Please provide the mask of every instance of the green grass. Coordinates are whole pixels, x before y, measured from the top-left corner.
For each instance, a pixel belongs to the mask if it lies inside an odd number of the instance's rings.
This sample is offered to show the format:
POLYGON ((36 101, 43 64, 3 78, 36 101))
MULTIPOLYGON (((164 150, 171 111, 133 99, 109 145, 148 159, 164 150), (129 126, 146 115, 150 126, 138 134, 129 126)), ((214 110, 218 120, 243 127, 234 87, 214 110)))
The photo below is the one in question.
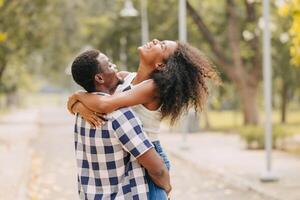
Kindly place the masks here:
MULTIPOLYGON (((242 126, 243 122, 243 117, 241 112, 227 111, 209 111, 208 113, 208 117, 210 125, 210 129, 217 131, 223 131, 227 132, 229 131, 233 131, 237 129, 242 126)), ((205 126, 205 121, 201 115, 200 117, 200 126, 203 127, 205 126)))
MULTIPOLYGON (((243 127, 243 116, 241 112, 237 111, 210 111, 208 114, 209 121, 211 126, 210 129, 215 131, 230 132, 235 132, 239 129, 243 127)), ((285 124, 281 124, 280 121, 280 112, 275 110, 274 112, 273 110, 272 120, 273 124, 279 125, 287 130, 292 133, 299 133, 300 135, 300 110, 296 110, 290 111, 287 112, 287 123, 285 124)), ((264 119, 264 114, 260 112, 260 122, 263 123, 264 119)), ((201 127, 204 127, 204 119, 200 119, 201 123, 201 127)))

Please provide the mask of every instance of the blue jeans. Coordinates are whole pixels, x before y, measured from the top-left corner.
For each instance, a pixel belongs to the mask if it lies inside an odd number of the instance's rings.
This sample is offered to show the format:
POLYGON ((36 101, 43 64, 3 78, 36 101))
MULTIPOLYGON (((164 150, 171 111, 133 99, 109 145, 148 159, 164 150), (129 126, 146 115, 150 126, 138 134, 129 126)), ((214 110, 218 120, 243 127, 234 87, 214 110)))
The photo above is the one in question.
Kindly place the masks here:
MULTIPOLYGON (((156 185, 151 179, 147 172, 147 175, 146 175, 149 187, 149 191, 148 198, 150 200, 166 200, 168 199, 165 190, 164 190, 156 185)), ((163 160, 165 164, 169 171, 170 169, 170 163, 165 152, 163 150, 159 141, 155 141, 153 142, 152 142, 156 151, 160 155, 163 160)))

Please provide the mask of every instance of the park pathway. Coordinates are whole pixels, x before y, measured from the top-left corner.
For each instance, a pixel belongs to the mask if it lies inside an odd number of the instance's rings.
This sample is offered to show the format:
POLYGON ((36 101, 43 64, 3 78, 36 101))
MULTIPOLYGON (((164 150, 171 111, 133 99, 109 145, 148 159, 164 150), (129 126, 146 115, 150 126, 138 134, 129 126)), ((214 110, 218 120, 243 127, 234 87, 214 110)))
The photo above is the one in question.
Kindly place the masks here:
POLYGON ((73 129, 72 121, 73 117, 67 113, 63 108, 58 108, 55 107, 51 108, 41 108, 39 115, 39 132, 37 138, 32 143, 33 153, 32 158, 30 178, 28 186, 28 192, 29 200, 65 200, 78 199, 77 193, 76 174, 76 163, 74 158, 73 129))
MULTIPOLYGON (((20 161, 18 165, 19 174, 25 174, 27 182, 25 189, 22 193, 25 197, 11 198, 7 196, 0 196, 0 200, 20 199, 21 200, 69 200, 78 199, 76 181, 76 164, 74 158, 73 131, 73 117, 62 107, 50 107, 46 108, 40 108, 37 112, 37 117, 34 137, 28 140, 27 147, 29 153, 25 154, 31 159, 17 158, 13 158, 20 161)), ((217 175, 207 171, 202 171, 194 166, 183 161, 183 160, 171 155, 170 157, 171 163, 171 173, 173 188, 172 199, 179 200, 245 200, 269 200, 259 196, 258 194, 252 191, 234 187, 230 183, 226 183, 217 175)), ((0 187, 0 195, 5 193, 2 189, 5 183, 1 180, 0 187)), ((14 181, 21 181, 24 176, 19 175, 14 181)), ((9 140, 11 146, 15 145, 13 140, 9 140)), ((0 170, 6 174, 5 169, 0 167, 0 170)), ((9 134, 2 131, 0 135, 9 134)), ((17 126, 12 123, 9 124, 12 126, 17 126)), ((4 145, 0 141, 0 147, 4 145)), ((26 156, 23 154, 17 154, 20 156, 26 156)))

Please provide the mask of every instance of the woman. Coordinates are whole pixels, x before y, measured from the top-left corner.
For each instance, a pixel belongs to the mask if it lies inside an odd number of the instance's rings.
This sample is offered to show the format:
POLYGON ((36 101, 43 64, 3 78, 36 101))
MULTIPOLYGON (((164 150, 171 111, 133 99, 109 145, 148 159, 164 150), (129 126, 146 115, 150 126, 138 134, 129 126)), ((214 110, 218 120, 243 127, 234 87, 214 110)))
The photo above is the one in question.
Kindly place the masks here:
MULTIPOLYGON (((184 43, 165 40, 161 41, 154 39, 154 40, 138 48, 140 63, 137 73, 121 72, 118 74, 124 78, 124 82, 112 96, 101 96, 80 92, 71 96, 68 103, 68 109, 74 112, 78 112, 92 124, 96 126, 102 124, 102 115, 96 113, 109 113, 121 107, 129 106, 133 106, 133 110, 137 113, 143 123, 144 129, 153 143, 157 151, 162 157, 169 169, 169 162, 160 145, 157 135, 161 119, 169 118, 172 125, 179 118, 181 114, 189 108, 189 106, 194 106, 196 110, 202 109, 208 94, 208 90, 205 79, 212 79, 217 80, 217 74, 208 61, 196 48, 184 43)), ((149 179, 149 189, 150 199, 167 199, 165 192, 161 189, 155 186, 153 182, 149 179)))

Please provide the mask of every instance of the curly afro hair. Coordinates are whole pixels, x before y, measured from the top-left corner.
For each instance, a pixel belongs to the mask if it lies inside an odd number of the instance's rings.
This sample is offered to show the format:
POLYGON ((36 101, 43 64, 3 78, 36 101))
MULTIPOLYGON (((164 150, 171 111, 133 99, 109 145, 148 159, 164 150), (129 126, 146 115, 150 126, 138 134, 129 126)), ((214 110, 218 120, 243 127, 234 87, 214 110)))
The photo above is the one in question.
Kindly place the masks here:
POLYGON ((197 49, 185 43, 177 42, 178 46, 174 53, 169 56, 165 61, 165 67, 155 70, 151 75, 151 77, 154 81, 157 87, 158 92, 161 105, 161 114, 162 119, 169 118, 172 125, 180 118, 181 114, 187 111, 189 107, 193 106, 197 110, 202 110, 206 101, 208 94, 208 89, 206 79, 211 79, 218 83, 219 78, 217 73, 207 58, 197 49))
POLYGON ((92 49, 93 50, 88 50, 82 53, 76 57, 71 66, 72 76, 75 82, 81 86, 87 91, 89 92, 93 92, 96 90, 94 82, 94 78, 96 74, 100 72, 99 62, 98 62, 97 58, 100 53, 98 50, 92 49))

